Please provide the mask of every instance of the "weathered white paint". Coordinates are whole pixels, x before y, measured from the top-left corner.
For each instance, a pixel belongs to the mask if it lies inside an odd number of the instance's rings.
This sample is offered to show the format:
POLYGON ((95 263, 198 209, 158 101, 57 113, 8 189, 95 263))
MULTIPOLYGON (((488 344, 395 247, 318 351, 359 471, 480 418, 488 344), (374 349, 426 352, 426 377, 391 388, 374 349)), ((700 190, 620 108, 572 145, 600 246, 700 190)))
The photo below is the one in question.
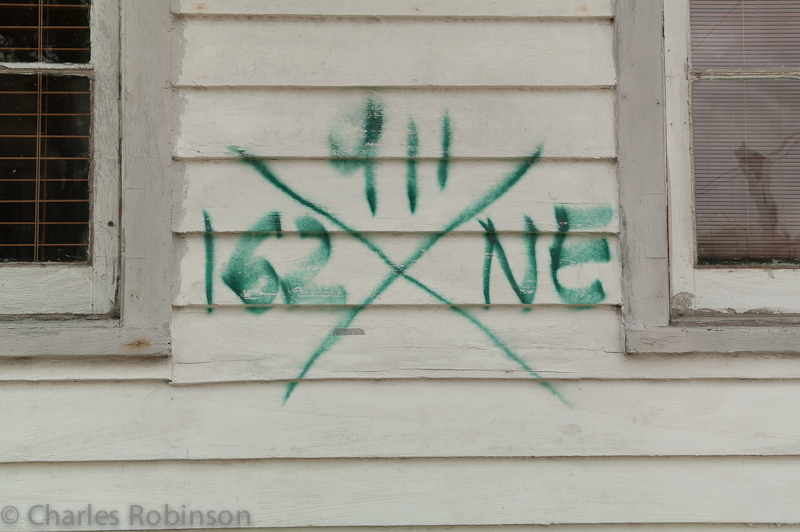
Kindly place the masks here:
POLYGON ((56 321, 45 325, 30 327, 24 322, 20 322, 18 327, 9 326, 0 328, 0 343, 3 347, 0 353, 0 357, 75 356, 85 355, 90 356, 165 356, 171 354, 170 335, 168 329, 144 328, 140 329, 119 327, 117 322, 106 323, 106 326, 88 326, 80 327, 56 321))
POLYGON ((284 405, 285 383, 255 384, 244 383, 177 387, 156 383, 6 384, 0 389, 0 414, 9 426, 0 439, 0 462, 51 462, 135 460, 224 460, 277 458, 474 457, 767 455, 798 454, 800 450, 800 389, 795 381, 661 381, 552 381, 571 406, 567 407, 534 382, 522 380, 428 380, 392 381, 314 381, 302 384, 284 405), (92 429, 91 446, 85 440, 87 427, 92 429))
POLYGON ((332 16, 398 16, 419 18, 426 17, 489 17, 494 18, 557 17, 571 17, 582 18, 595 17, 610 18, 613 14, 612 0, 539 0, 535 2, 519 2, 472 0, 351 0, 332 2, 321 2, 313 0, 176 0, 174 7, 174 13, 199 16, 208 15, 249 15, 274 16, 278 15, 309 16, 323 15, 332 16))
MULTIPOLYGON (((28 379, 169 378, 163 364, 155 369, 153 361, 142 361, 139 368, 133 364, 94 358, 91 363, 75 360, 80 357, 117 357, 162 356, 170 354, 169 320, 171 313, 170 210, 174 163, 170 156, 174 129, 167 126, 170 117, 177 117, 178 110, 164 89, 170 73, 170 59, 167 55, 154 57, 150 47, 168 49, 170 20, 168 6, 159 0, 111 1, 92 4, 92 20, 101 22, 92 27, 92 65, 49 65, 43 70, 79 73, 93 77, 92 256, 91 265, 4 265, 0 277, 0 314, 45 314, 94 315, 92 319, 51 320, 52 316, 5 322, 0 326, 0 357, 57 357, 63 360, 17 362, 4 360, 0 378, 9 380, 28 379), (120 244, 120 233, 124 234, 124 250, 120 244)), ((17 72, 32 71, 30 63, 24 68, 3 68, 17 72)))
MULTIPOLYGON (((672 356, 653 354, 625 355, 621 335, 621 320, 617 310, 600 307, 589 311, 546 306, 527 313, 517 307, 504 306, 485 311, 468 308, 544 378, 557 379, 800 379, 800 359, 761 351, 758 356, 722 354, 672 356)), ((440 307, 413 308, 373 307, 362 312, 352 326, 364 329, 365 336, 344 336, 332 350, 319 359, 307 379, 438 378, 525 378, 527 374, 488 342, 487 338, 450 310, 440 307)), ((174 314, 174 383, 283 380, 295 378, 309 356, 336 324, 345 311, 303 308, 294 313, 280 307, 256 316, 241 309, 218 309, 209 317, 204 309, 181 309, 174 314)), ((636 353, 682 352, 667 333, 655 331, 648 337, 646 331, 638 339, 642 346, 636 353), (663 341, 667 347, 652 344, 663 341)), ((765 344, 776 332, 764 327, 765 334, 749 335, 752 348, 765 344)), ((700 345, 718 346, 711 331, 700 345)), ((733 350, 740 343, 734 334, 726 348, 733 350)), ((712 327, 687 329, 723 331, 712 327)), ((707 354, 714 349, 701 349, 707 354)))
MULTIPOLYGON (((427 253, 406 271, 452 304, 484 304, 484 265, 486 253, 486 240, 477 221, 471 223, 476 233, 446 235, 428 249, 427 253)), ((552 275, 551 249, 555 246, 556 235, 545 234, 537 237, 536 256, 537 285, 532 303, 536 305, 547 304, 620 303, 620 274, 618 245, 615 237, 605 236, 567 235, 560 244, 565 251, 583 246, 605 242, 611 256, 610 261, 584 263, 558 268, 557 281, 568 290, 588 287, 599 279, 606 296, 600 301, 563 299, 557 292, 552 275)), ((331 256, 328 262, 319 265, 319 272, 302 293, 313 298, 315 293, 340 293, 339 286, 346 290, 346 301, 310 303, 307 304, 361 304, 394 270, 361 242, 346 234, 330 235, 331 256)), ((308 272, 317 269, 306 264, 322 246, 320 238, 286 234, 280 238, 266 237, 254 256, 267 258, 281 278, 287 279, 289 275, 308 272)), ((186 252, 181 261, 181 279, 180 290, 175 300, 177 306, 206 304, 206 260, 204 239, 197 234, 185 239, 186 252)), ((221 305, 241 305, 242 301, 223 281, 230 259, 240 244, 240 237, 232 235, 218 235, 214 237, 217 261, 214 279, 214 303, 221 305)), ((430 236, 425 234, 369 234, 368 239, 397 265, 403 265, 430 236)), ((377 305, 420 305, 445 303, 440 299, 400 278, 373 302, 377 305)), ((516 233, 502 234, 498 235, 517 282, 521 283, 528 269, 534 266, 529 258, 530 237, 516 233)), ((491 273, 491 302, 495 304, 521 304, 504 275, 495 255, 491 273)), ((242 271, 235 268, 229 272, 238 276, 249 275, 253 269, 242 271)), ((281 295, 273 303, 287 303, 281 295)), ((284 223, 291 228, 291 223, 288 218, 284 223)))
MULTIPOLYGON (((319 358, 308 378, 475 377, 517 378, 529 375, 492 343, 483 332, 447 307, 427 306, 412 308, 373 306, 362 311, 350 327, 362 329, 365 335, 341 336, 331 350, 319 358)), ((295 378, 306 361, 348 311, 344 309, 283 307, 256 316, 240 308, 218 309, 210 315, 203 309, 181 309, 176 312, 173 324, 174 383, 256 380, 279 380, 295 378)), ((512 348, 519 357, 548 378, 588 376, 583 366, 600 369, 616 359, 615 370, 624 367, 618 311, 610 308, 579 310, 547 307, 528 311, 514 305, 491 308, 470 307, 466 309, 512 348)))
MULTIPOLYGON (((694 212, 694 182, 692 178, 692 160, 688 69, 690 49, 689 18, 689 1, 680 0, 666 3, 664 24, 665 40, 665 81, 667 133, 666 140, 669 173, 668 184, 669 189, 670 279, 671 297, 682 293, 695 294, 698 288, 694 276, 695 253, 694 212)), ((698 308, 690 303, 691 310, 698 308)))
POLYGON ((81 265, 35 265, 25 265, 20 267, 14 266, 4 266, 0 271, 0 290, 4 296, 0 300, 0 314, 92 314, 93 303, 92 298, 93 273, 91 266, 81 265))
MULTIPOLYGON (((344 176, 328 161, 280 161, 267 162, 274 173, 299 194, 313 201, 354 229, 383 232, 440 231, 463 210, 516 169, 519 163, 514 161, 452 161, 446 190, 440 190, 437 181, 438 161, 425 160, 418 162, 417 175, 419 192, 415 212, 411 214, 406 189, 407 162, 397 160, 380 161, 376 166, 378 209, 374 217, 365 199, 363 171, 344 176)), ((616 233, 619 229, 617 210, 618 197, 615 167, 612 162, 547 161, 534 165, 509 192, 480 214, 479 219, 491 218, 498 230, 521 231, 525 229, 524 218, 529 217, 540 231, 558 231, 553 206, 564 205, 570 208, 592 208, 607 206, 614 212, 609 225, 571 228, 576 231, 616 233)), ((278 191, 252 168, 240 162, 226 161, 187 162, 185 176, 185 197, 176 214, 174 230, 179 233, 204 231, 203 210, 209 214, 215 231, 232 232, 245 230, 269 212, 279 212, 284 220, 284 230, 294 231, 293 221, 299 216, 314 213, 278 191)), ((456 231, 481 231, 480 226, 474 221, 458 227, 456 231)), ((339 232, 340 228, 328 224, 330 232, 339 232)))
MULTIPOLYGON (((168 382, 172 375, 172 360, 166 357, 96 357, 74 356, 69 358, 57 357, 2 358, 2 375, 0 382, 49 382, 70 381, 75 382, 120 381, 153 381, 168 382)), ((22 431, 25 425, 20 425, 22 431)))
POLYGON ((663 31, 663 1, 647 2, 632 0, 617 0, 615 23, 618 65, 617 106, 618 175, 620 195, 621 253, 623 265, 623 315, 626 331, 645 327, 668 326, 670 318, 667 213, 667 178, 664 115, 664 95, 663 42, 652 37, 663 31))
MULTIPOLYGON (((119 218, 118 213, 120 180, 119 157, 119 31, 119 0, 110 0, 92 5, 92 20, 101 22, 93 24, 91 32, 92 63, 82 66, 80 73, 92 79, 91 199, 92 211, 90 239, 91 260, 88 265, 3 264, 0 268, 0 314, 28 315, 43 314, 107 314, 114 310, 119 263, 119 218)), ((46 71, 62 73, 75 70, 71 67, 51 66, 46 71)), ((2 70, 16 72, 36 72, 29 63, 25 70, 6 68, 2 70)))
POLYGON ((346 86, 367 87, 390 86, 414 87, 421 86, 612 86, 615 81, 612 26, 606 21, 575 22, 553 21, 425 21, 377 19, 328 21, 313 19, 260 20, 236 19, 190 19, 185 20, 186 53, 176 82, 182 86, 346 86))
POLYGON ((706 309, 731 313, 754 312, 760 314, 783 313, 800 313, 800 303, 794 295, 800 293, 800 272, 793 269, 744 268, 740 269, 698 269, 693 270, 694 297, 690 300, 691 308, 702 311, 706 309))
POLYGON ((609 158, 615 155, 614 128, 614 94, 607 90, 584 91, 434 90, 284 90, 259 91, 219 90, 204 91, 188 90, 183 92, 185 103, 175 155, 182 158, 233 158, 230 145, 240 146, 257 155, 269 157, 326 158, 332 156, 328 139, 332 127, 340 127, 358 139, 357 120, 370 96, 384 106, 384 129, 377 147, 377 157, 407 158, 408 118, 414 118, 420 139, 419 158, 441 158, 442 123, 445 112, 449 113, 453 131, 450 153, 451 158, 522 158, 533 154, 543 142, 543 157, 609 158))
MULTIPOLYGON (((6 504, 22 507, 26 515, 32 501, 58 501, 59 508, 83 509, 90 499, 94 508, 127 509, 132 503, 164 512, 164 504, 202 509, 247 509, 255 526, 336 526, 445 525, 461 521, 477 525, 506 524, 669 522, 704 523, 715 522, 798 523, 800 510, 795 503, 800 483, 800 460, 796 457, 667 457, 661 458, 553 459, 258 460, 223 462, 163 462, 0 464, 0 496, 6 504)), ((86 524, 73 529, 87 530, 86 524)))
MULTIPOLYGON (((134 110, 125 120, 153 137, 125 139, 126 167, 123 208, 147 220, 145 232, 126 229, 124 305, 133 318, 111 339, 100 326, 89 344, 65 330, 35 330, 25 348, 51 357, 3 360, 1 380, 80 380, 74 383, 6 382, 0 389, 0 416, 8 424, 0 439, 0 506, 17 505, 24 511, 41 501, 63 509, 148 507, 237 508, 250 510, 254 529, 273 527, 400 527, 397 532, 492 530, 544 530, 529 523, 583 523, 547 528, 548 532, 630 531, 729 532, 742 527, 704 523, 798 523, 800 359, 777 356, 625 356, 622 334, 617 203, 614 90, 603 88, 614 83, 611 28, 605 20, 492 20, 507 17, 607 17, 610 1, 407 2, 206 0, 206 17, 195 0, 172 4, 185 20, 154 24, 145 38, 129 43, 129 68, 150 71, 146 57, 175 34, 175 80, 213 88, 179 87, 185 105, 177 144, 169 140, 168 122, 175 102, 150 103, 138 80, 166 88, 163 60, 150 76, 129 78, 126 95, 134 110), (522 217, 530 215, 539 228, 537 304, 529 310, 518 305, 496 261, 493 265, 491 308, 482 306, 483 237, 474 219, 443 239, 409 272, 457 300, 516 354, 560 393, 561 402, 466 319, 401 279, 350 325, 365 334, 344 336, 320 358, 285 405, 285 388, 349 309, 281 306, 257 315, 244 310, 219 277, 241 232, 270 211, 280 211, 287 234, 257 250, 283 273, 316 244, 291 233, 302 210, 227 150, 233 144, 277 160, 266 163, 289 183, 380 243, 398 261, 429 231, 437 230, 542 142, 544 159, 507 196, 479 216, 493 218, 518 279, 523 271, 522 217), (578 238, 609 238, 614 260, 561 272, 565 286, 581 286, 599 277, 610 294, 607 303, 590 309, 565 306, 555 295, 549 270, 555 205, 577 207, 610 205, 615 212, 607 227, 582 228, 578 238), (347 117, 362 110, 368 94, 385 105, 383 133, 377 147, 378 211, 373 218, 365 203, 363 170, 345 179, 329 163, 331 130, 359 137, 359 123, 347 117), (61 354, 92 353, 161 318, 173 302, 174 358, 102 357, 65 362, 61 354), (409 118, 414 118, 420 137, 419 210, 411 217, 404 189, 409 118), (204 209, 217 230, 215 300, 223 306, 205 310, 204 209), (453 124, 451 177, 444 192, 435 183, 445 111, 453 124), (394 31, 428 39, 423 62, 394 31), (185 180, 163 159, 168 150, 184 161, 185 180), (370 86, 376 83, 406 86, 352 91, 335 85, 370 86), (187 61, 182 63, 181 25, 186 24, 187 61), (355 65, 371 53, 388 63, 355 65), (336 63, 339 44, 357 51, 336 63), (225 56, 249 45, 239 64, 225 56), (448 60, 462 67, 423 71, 448 60), (376 38, 381 46, 365 47, 357 39, 376 38), (221 42, 225 53, 203 55, 221 42), (170 209, 176 254, 171 256, 170 209), (430 84, 466 84, 455 90, 430 84), (557 81, 575 88, 542 87, 557 81), (369 16, 397 16, 380 23, 369 16)), ((345 286, 360 298, 390 270, 350 237, 324 221, 332 232, 333 256, 317 281, 345 286)), ((649 181, 626 197, 656 208, 663 203, 649 181)), ((643 232, 652 260, 661 260, 657 232, 643 232)), ((125 0, 127 20, 138 19, 140 4, 125 0)), ((627 224, 644 224, 661 213, 645 212, 627 224)))

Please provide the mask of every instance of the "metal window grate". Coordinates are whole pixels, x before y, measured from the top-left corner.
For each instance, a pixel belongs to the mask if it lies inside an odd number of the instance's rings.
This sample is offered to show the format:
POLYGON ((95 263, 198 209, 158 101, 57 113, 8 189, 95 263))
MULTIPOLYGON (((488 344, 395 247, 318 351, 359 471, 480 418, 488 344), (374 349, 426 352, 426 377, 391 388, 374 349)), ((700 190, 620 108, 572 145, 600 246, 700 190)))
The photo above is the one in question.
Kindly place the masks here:
POLYGON ((800 81, 788 77, 800 68, 800 0, 691 0, 693 153, 698 264, 800 262, 800 81))
MULTIPOLYGON (((4 74, 0 75, 0 262, 85 262, 89 259, 90 225, 91 103, 91 80, 86 76, 48 73, 4 74)), ((89 59, 89 0, 0 0, 0 62, 88 63, 89 59)))

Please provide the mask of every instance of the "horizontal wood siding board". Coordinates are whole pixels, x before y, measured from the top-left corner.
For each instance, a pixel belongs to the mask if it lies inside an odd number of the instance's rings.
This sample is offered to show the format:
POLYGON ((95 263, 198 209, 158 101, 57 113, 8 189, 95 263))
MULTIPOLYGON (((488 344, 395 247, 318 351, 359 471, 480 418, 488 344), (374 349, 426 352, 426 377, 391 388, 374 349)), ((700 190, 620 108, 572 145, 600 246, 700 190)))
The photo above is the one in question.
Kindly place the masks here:
POLYGON ((785 422, 800 415, 800 388, 795 381, 682 381, 678 382, 614 381, 553 382, 571 406, 563 405, 545 389, 530 381, 325 381, 303 383, 284 405, 285 384, 238 384, 174 387, 166 384, 130 383, 5 384, 0 390, 0 413, 9 426, 0 437, 0 462, 203 460, 363 457, 470 457, 800 455, 800 425, 785 422), (86 445, 86 431, 91 432, 91 445, 86 445))
POLYGON ((170 331, 157 328, 143 328, 139 329, 119 327, 96 328, 56 327, 27 328, 0 328, 0 357, 51 357, 74 356, 165 356, 171 353, 170 331))
MULTIPOLYGON (((354 229, 375 232, 439 231, 468 206, 519 167, 519 161, 451 161, 446 189, 441 190, 438 184, 439 160, 426 160, 417 162, 415 211, 410 210, 407 187, 408 164, 406 160, 378 161, 375 165, 378 216, 373 216, 365 197, 365 183, 362 175, 343 175, 331 161, 282 160, 268 162, 270 170, 301 196, 314 202, 354 229)), ((609 222, 585 227, 570 227, 571 231, 618 233, 618 197, 615 164, 609 161, 598 162, 548 161, 535 164, 512 189, 478 216, 482 220, 490 217, 499 231, 526 231, 525 217, 529 217, 539 231, 558 231, 555 208, 560 205, 575 210, 607 208, 611 213, 609 222)), ((305 215, 320 216, 279 191, 250 166, 236 161, 189 161, 185 164, 185 195, 175 219, 175 232, 203 232, 205 228, 203 211, 207 212, 215 231, 230 232, 245 231, 269 212, 280 212, 284 231, 295 231, 294 220, 305 215)), ((483 231, 477 221, 473 220, 458 227, 455 231, 483 231)), ((319 218, 330 232, 343 230, 319 218)))
POLYGON ((607 90, 569 91, 425 90, 416 91, 392 90, 312 89, 308 90, 253 90, 182 91, 185 103, 179 136, 174 154, 180 158, 239 158, 230 146, 237 146, 254 155, 266 157, 327 158, 332 156, 330 137, 333 130, 339 139, 349 145, 363 136, 363 113, 370 101, 382 111, 383 126, 374 157, 408 158, 408 120, 414 120, 419 140, 418 157, 438 159, 443 155, 443 124, 446 115, 450 123, 451 137, 448 158, 511 158, 521 160, 537 152, 541 144, 541 157, 614 158, 614 93, 607 90))
POLYGON ((614 86, 613 26, 608 21, 460 21, 368 19, 329 21, 314 19, 273 20, 188 18, 184 24, 185 51, 177 85, 200 86, 350 86, 365 87, 398 86, 614 86))
MULTIPOLYGON (((584 302, 618 305, 621 300, 619 253, 617 238, 611 235, 534 235, 501 233, 496 235, 521 292, 534 305, 569 305, 584 302), (553 275, 552 250, 568 252, 582 247, 597 247, 596 258, 589 253, 577 265, 560 267, 553 275), (571 290, 586 289, 601 282, 601 290, 576 301, 571 290)), ((282 294, 264 303, 325 306, 358 305, 370 298, 372 293, 394 271, 374 251, 350 235, 342 233, 313 237, 291 233, 278 238, 266 236, 254 256, 267 259, 279 278, 287 282, 297 276, 312 276, 310 280, 291 288, 295 301, 282 294), (330 257, 326 260, 313 262, 322 246, 330 246, 330 257)), ((484 305, 487 288, 492 304, 521 304, 520 296, 513 289, 495 256, 488 279, 485 268, 487 238, 481 233, 448 234, 428 247, 424 256, 407 269, 408 274, 436 293, 432 294, 400 277, 370 304, 380 305, 416 305, 443 304, 484 305)), ((206 237, 192 234, 183 240, 185 251, 180 264, 181 277, 179 292, 174 301, 177 306, 207 304, 207 282, 213 283, 214 304, 242 306, 242 288, 233 289, 254 274, 237 258, 252 237, 237 235, 214 235, 215 271, 209 279, 206 267, 209 263, 206 237)), ((402 233, 370 235, 368 241, 400 267, 430 236, 402 233)), ((413 314, 418 320, 424 309, 416 309, 413 314)), ((263 281, 268 277, 262 273, 259 278, 263 281)), ((318 316, 324 323, 330 320, 318 316)))
MULTIPOLYGON (((347 328, 365 334, 343 335, 315 364, 307 378, 478 377, 524 378, 529 373, 493 343, 487 334, 450 309, 441 306, 408 308, 379 306, 366 308, 347 328)), ((217 309, 210 315, 203 309, 178 309, 173 324, 174 344, 174 382, 262 380, 294 379, 318 346, 334 332, 347 310, 313 308, 276 308, 259 315, 235 308, 217 309)), ((550 378, 575 374, 586 375, 584 364, 599 369, 609 364, 609 359, 623 359, 619 311, 612 307, 578 310, 559 307, 528 311, 518 306, 502 306, 486 310, 480 307, 466 309, 521 359, 550 378)))
POLYGON ((0 382, 15 382, 68 381, 80 382, 107 381, 168 381, 172 375, 172 360, 166 357, 89 357, 27 357, 11 358, 7 357, 0 359, 0 382))
MULTIPOLYGON (((93 509, 108 508, 128 512, 131 504, 162 512, 166 503, 179 508, 184 504, 198 510, 248 510, 253 526, 339 526, 450 525, 463 522, 475 525, 577 523, 797 523, 800 519, 800 508, 796 503, 800 480, 800 457, 739 457, 723 458, 667 457, 663 458, 536 459, 279 460, 228 462, 160 462, 7 464, 0 466, 0 496, 6 505, 20 507, 24 525, 34 492, 38 500, 85 510, 86 501, 92 501, 93 509)), ((72 530, 93 530, 85 522, 72 530)))
MULTIPOLYGON (((517 306, 499 306, 487 311, 478 308, 468 308, 536 372, 547 379, 800 379, 800 358, 762 352, 756 356, 740 354, 662 354, 649 351, 626 357, 623 344, 619 309, 600 306, 593 310, 551 306, 528 312, 517 306)), ((486 378, 509 379, 528 378, 527 372, 493 346, 488 338, 449 309, 438 307, 407 309, 382 306, 366 309, 350 327, 364 329, 365 335, 345 336, 317 362, 307 379, 444 378, 486 378)), ((290 315, 288 309, 273 309, 260 316, 235 308, 218 309, 209 317, 205 309, 176 309, 174 323, 174 383, 181 384, 204 382, 267 381, 293 379, 335 324, 325 324, 316 317, 321 310, 308 307, 290 315)))
POLYGON ((483 0, 398 0, 377 2, 369 0, 350 0, 343 2, 322 2, 311 0, 179 0, 173 4, 173 12, 177 14, 201 16, 402 16, 418 18, 431 17, 542 17, 560 17, 581 18, 598 17, 609 18, 613 16, 612 0, 540 0, 536 2, 487 2, 483 0))

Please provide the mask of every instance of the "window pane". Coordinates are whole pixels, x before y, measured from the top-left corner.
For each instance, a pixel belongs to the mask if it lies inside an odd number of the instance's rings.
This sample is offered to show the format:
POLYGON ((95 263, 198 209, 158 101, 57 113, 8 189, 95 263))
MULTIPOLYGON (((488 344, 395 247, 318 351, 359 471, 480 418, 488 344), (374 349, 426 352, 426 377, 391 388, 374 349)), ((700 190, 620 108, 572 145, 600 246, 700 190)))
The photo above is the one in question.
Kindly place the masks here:
POLYGON ((691 0, 692 67, 697 68, 752 68, 775 67, 800 67, 800 1, 794 0, 691 0))
POLYGON ((89 172, 90 164, 90 81, 86 77, 43 74, 0 74, 0 208, 0 261, 67 262, 88 261, 90 198, 89 172))
POLYGON ((699 264, 717 264, 727 262, 762 262, 781 261, 800 262, 800 80, 743 80, 696 80, 692 85, 693 135, 696 223, 699 264))
POLYGON ((0 62, 88 63, 90 59, 90 0, 0 0, 0 62))

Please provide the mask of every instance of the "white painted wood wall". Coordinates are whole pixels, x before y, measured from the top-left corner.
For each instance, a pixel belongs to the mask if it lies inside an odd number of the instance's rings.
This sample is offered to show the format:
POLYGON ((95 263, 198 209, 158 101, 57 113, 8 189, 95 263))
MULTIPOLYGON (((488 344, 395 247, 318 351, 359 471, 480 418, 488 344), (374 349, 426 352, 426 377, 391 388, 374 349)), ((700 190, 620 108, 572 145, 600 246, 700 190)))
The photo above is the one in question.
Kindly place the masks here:
MULTIPOLYGON (((48 504, 62 510, 141 507, 248 510, 253 528, 388 527, 397 531, 528 531, 546 525, 563 532, 663 530, 673 532, 727 531, 800 521, 800 365, 779 358, 624 356, 621 335, 618 200, 615 155, 613 0, 175 0, 175 86, 184 104, 174 156, 184 170, 184 181, 175 185, 173 224, 177 272, 174 292, 173 355, 170 359, 133 361, 8 360, 0 393, 0 507, 48 504), (247 309, 222 278, 247 231, 271 211, 281 214, 283 236, 266 235, 255 251, 284 276, 320 248, 321 235, 300 235, 294 220, 312 215, 330 234, 331 256, 314 282, 347 290, 346 300, 303 306, 291 305, 278 293, 270 308, 247 309), (515 169, 542 145, 542 157, 509 193, 445 235, 407 272, 457 308, 401 277, 345 327, 364 334, 331 335, 348 311, 358 307, 393 269, 353 235, 287 195, 231 150, 232 145, 263 158, 274 175, 374 244, 397 264, 515 169), (602 283, 604 298, 589 305, 568 305, 551 275, 552 250, 560 237, 555 209, 610 211, 600 222, 574 218, 564 246, 607 242, 609 260, 564 266, 557 278, 567 289, 602 283), (358 116, 370 98, 383 108, 383 130, 373 152, 378 204, 373 216, 366 201, 363 167, 346 176, 331 161, 330 136, 350 142, 364 134, 358 116), (537 290, 530 305, 521 305, 494 258, 489 305, 485 305, 483 276, 486 236, 478 220, 492 219, 517 281, 529 266, 526 215, 539 231, 536 250, 537 290), (409 120, 418 132, 418 201, 412 215, 407 197, 409 120), (445 115, 452 126, 447 187, 437 185, 445 115), (316 361, 284 404, 287 388, 321 343, 338 340, 316 361), (210 242, 214 245, 211 280, 207 285, 210 242)), ((102 530, 97 524, 69 530, 102 530)))

